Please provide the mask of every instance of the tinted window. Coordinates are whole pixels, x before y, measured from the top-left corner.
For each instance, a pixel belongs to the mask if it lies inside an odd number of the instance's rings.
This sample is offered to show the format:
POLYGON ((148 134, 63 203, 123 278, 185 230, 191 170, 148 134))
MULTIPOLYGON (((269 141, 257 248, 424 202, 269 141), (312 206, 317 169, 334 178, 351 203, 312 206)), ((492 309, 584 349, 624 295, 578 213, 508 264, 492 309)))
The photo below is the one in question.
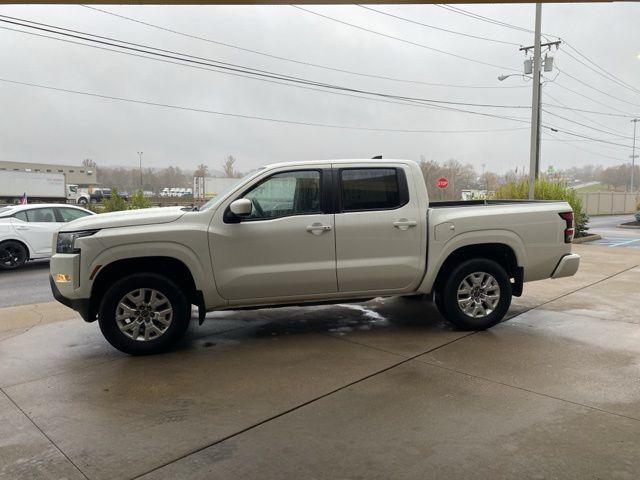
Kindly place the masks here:
POLYGON ((250 199, 253 205, 252 212, 248 219, 260 219, 275 218, 284 216, 317 213, 321 211, 320 198, 320 171, 296 171, 275 174, 244 195, 244 198, 250 199))
POLYGON ((89 213, 79 209, 65 208, 59 208, 58 210, 62 217, 64 222, 69 222, 76 219, 84 217, 90 215, 89 213))
POLYGON ((390 168, 373 168, 371 169, 345 169, 341 171, 342 193, 342 211, 386 209, 400 207, 399 188, 396 169, 390 168))
POLYGON ((39 209, 26 210, 27 218, 29 222, 38 222, 49 223, 56 222, 56 220, 53 208, 37 208, 39 209))

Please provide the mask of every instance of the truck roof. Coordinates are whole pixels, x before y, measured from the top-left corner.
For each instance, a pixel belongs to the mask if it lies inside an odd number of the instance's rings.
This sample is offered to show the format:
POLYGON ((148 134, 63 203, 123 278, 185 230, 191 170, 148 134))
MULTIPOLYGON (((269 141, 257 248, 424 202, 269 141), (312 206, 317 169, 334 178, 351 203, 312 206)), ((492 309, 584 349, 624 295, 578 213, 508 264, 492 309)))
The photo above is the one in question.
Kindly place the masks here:
POLYGON ((354 158, 350 159, 333 159, 311 160, 288 162, 279 162, 265 165, 263 168, 271 168, 287 166, 298 166, 324 164, 336 164, 361 163, 415 163, 413 160, 389 158, 376 159, 368 158, 354 158))

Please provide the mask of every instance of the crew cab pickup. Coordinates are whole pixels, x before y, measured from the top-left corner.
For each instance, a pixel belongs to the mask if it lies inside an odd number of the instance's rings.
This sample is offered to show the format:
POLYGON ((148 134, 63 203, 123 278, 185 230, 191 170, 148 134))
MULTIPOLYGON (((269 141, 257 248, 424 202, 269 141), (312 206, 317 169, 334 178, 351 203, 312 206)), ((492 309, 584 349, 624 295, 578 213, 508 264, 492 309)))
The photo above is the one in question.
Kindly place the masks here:
POLYGON ((422 173, 416 162, 400 160, 330 160, 269 165, 251 173, 228 190, 198 208, 169 207, 102 214, 79 219, 63 226, 54 239, 54 254, 50 262, 52 291, 57 300, 77 310, 86 321, 98 320, 102 333, 113 346, 129 354, 150 354, 168 349, 183 336, 191 320, 192 304, 198 307, 200 324, 206 312, 214 310, 342 302, 384 296, 418 296, 435 301, 442 315, 460 329, 486 329, 498 323, 508 310, 513 295, 521 296, 524 282, 570 276, 578 270, 580 256, 571 253, 574 214, 566 202, 520 201, 430 202, 422 173))

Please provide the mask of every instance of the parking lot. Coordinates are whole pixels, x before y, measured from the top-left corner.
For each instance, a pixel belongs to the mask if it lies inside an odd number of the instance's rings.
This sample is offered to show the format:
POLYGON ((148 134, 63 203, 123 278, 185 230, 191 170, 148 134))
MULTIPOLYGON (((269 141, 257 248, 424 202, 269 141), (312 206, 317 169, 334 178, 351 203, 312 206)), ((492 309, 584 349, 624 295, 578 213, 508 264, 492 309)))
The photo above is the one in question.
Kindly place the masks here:
POLYGON ((453 331, 429 303, 400 298, 337 306, 212 313, 201 328, 194 323, 187 340, 173 353, 152 357, 129 357, 111 348, 103 339, 96 324, 86 324, 70 310, 51 302, 0 308, 0 478, 90 478, 328 478, 638 478, 640 440, 640 318, 637 312, 640 254, 636 249, 580 245, 574 248, 584 259, 576 277, 526 284, 524 296, 515 300, 507 321, 486 332, 453 331))

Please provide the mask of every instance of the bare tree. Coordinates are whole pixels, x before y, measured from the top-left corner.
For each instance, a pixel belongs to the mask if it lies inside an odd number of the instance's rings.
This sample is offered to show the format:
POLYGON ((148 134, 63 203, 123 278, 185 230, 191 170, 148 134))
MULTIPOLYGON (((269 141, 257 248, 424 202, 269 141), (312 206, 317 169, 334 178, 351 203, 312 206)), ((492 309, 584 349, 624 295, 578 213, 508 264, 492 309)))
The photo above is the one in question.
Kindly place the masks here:
POLYGON ((91 167, 95 168, 97 166, 96 162, 92 159, 88 158, 86 158, 82 161, 81 165, 84 167, 91 167))
POLYGON ((208 173, 209 169, 207 165, 203 164, 199 164, 197 168, 194 173, 195 178, 196 177, 206 177, 208 173))
POLYGON ((237 159, 231 155, 228 155, 225 159, 223 166, 223 172, 227 178, 235 178, 240 176, 240 172, 235 169, 234 165, 237 159))

